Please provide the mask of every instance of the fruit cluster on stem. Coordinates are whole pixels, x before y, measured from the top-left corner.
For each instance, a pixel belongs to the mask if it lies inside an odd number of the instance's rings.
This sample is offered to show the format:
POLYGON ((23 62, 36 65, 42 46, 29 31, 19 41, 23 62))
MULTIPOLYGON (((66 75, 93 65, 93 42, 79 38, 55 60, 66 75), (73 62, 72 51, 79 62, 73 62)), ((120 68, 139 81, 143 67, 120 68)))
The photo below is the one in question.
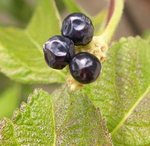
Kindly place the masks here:
POLYGON ((84 85, 82 84, 87 84, 93 82, 97 79, 100 74, 101 70, 101 62, 105 61, 108 48, 108 44, 109 44, 112 37, 120 20, 122 13, 124 4, 124 0, 110 0, 110 6, 108 10, 108 13, 107 24, 103 32, 100 36, 94 36, 93 38, 94 32, 94 28, 91 20, 85 15, 81 13, 74 13, 67 16, 64 20, 62 24, 62 27, 61 32, 62 36, 58 36, 58 35, 51 38, 46 42, 43 49, 44 51, 45 60, 50 67, 56 69, 62 69, 67 65, 69 65, 69 69, 72 76, 69 75, 68 79, 67 80, 67 84, 71 90, 75 90, 82 86, 84 85))

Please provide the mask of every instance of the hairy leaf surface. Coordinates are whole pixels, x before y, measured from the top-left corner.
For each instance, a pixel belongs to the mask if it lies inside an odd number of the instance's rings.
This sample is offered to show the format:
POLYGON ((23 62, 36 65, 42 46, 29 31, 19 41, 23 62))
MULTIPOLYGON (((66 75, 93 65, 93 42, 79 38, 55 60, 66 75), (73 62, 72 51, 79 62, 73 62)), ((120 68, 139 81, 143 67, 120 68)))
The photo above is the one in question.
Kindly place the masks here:
POLYGON ((95 105, 101 109, 102 115, 106 118, 109 131, 112 135, 113 141, 114 139, 114 144, 118 146, 122 145, 127 146, 131 146, 136 145, 134 146, 150 145, 150 125, 149 120, 150 114, 149 103, 150 93, 149 95, 150 89, 150 45, 147 40, 144 40, 138 37, 134 38, 122 39, 117 43, 114 44, 110 49, 108 55, 108 59, 103 65, 103 70, 101 76, 98 81, 93 84, 94 85, 87 86, 84 90, 91 99, 95 105))
POLYGON ((48 40, 48 38, 54 35, 59 33, 59 25, 60 21, 59 20, 59 16, 55 7, 55 2, 52 0, 39 0, 39 3, 31 21, 28 26, 27 29, 23 30, 14 28, 0 28, 0 56, 1 60, 0 63, 0 67, 1 71, 9 77, 20 82, 27 83, 44 83, 63 82, 64 80, 64 73, 60 71, 54 70, 48 67, 45 62, 43 53, 42 48, 44 42, 48 40))
POLYGON ((111 146, 111 141, 110 136, 107 131, 104 120, 102 118, 98 109, 96 109, 88 98, 79 92, 70 93, 63 87, 62 89, 58 90, 53 94, 51 95, 41 90, 36 90, 29 98, 27 104, 25 103, 22 104, 20 109, 16 111, 12 119, 12 121, 7 119, 1 120, 0 129, 0 145, 33 145, 31 146, 38 145, 42 145, 46 146, 55 145, 96 145, 111 146))

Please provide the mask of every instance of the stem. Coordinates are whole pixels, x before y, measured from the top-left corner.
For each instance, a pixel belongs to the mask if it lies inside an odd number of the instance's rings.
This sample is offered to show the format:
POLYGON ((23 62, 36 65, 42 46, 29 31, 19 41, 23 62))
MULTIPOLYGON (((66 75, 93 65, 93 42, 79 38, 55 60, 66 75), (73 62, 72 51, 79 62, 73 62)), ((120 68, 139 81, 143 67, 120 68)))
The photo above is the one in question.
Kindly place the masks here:
POLYGON ((100 37, 104 37, 103 38, 106 43, 109 43, 119 23, 123 12, 124 4, 124 0, 110 0, 110 5, 108 15, 108 22, 106 27, 104 31, 100 37))
POLYGON ((115 0, 110 0, 110 2, 108 10, 107 22, 105 28, 107 26, 111 18, 114 11, 115 5, 115 0))

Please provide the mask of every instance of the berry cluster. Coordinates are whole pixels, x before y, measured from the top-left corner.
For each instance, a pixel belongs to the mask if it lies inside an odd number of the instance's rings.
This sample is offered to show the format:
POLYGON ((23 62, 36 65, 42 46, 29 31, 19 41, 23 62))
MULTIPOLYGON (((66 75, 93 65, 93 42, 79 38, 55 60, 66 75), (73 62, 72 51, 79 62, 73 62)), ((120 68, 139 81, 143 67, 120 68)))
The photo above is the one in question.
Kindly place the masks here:
POLYGON ((61 34, 63 35, 58 35, 54 36, 47 41, 44 45, 44 48, 43 48, 45 59, 47 63, 51 68, 56 69, 63 69, 66 65, 70 64, 69 65, 70 72, 74 79, 83 84, 91 83, 97 79, 100 73, 101 69, 101 64, 99 60, 95 56, 91 54, 86 52, 82 52, 75 54, 75 46, 83 45, 87 45, 92 40, 94 32, 94 28, 92 23, 90 19, 88 17, 81 13, 73 13, 65 18, 62 25, 61 34))

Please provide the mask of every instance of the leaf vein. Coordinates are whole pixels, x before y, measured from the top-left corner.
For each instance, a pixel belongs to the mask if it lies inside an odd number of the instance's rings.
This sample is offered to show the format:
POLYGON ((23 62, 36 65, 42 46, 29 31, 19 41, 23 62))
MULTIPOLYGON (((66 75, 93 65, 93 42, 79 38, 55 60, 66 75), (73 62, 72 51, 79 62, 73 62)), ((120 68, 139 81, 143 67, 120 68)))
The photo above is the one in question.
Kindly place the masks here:
POLYGON ((137 101, 136 103, 135 101, 135 103, 132 107, 120 122, 114 129, 111 133, 113 137, 118 130, 123 124, 132 113, 134 110, 139 104, 148 93, 150 90, 150 86, 148 86, 146 90, 140 97, 137 101))

